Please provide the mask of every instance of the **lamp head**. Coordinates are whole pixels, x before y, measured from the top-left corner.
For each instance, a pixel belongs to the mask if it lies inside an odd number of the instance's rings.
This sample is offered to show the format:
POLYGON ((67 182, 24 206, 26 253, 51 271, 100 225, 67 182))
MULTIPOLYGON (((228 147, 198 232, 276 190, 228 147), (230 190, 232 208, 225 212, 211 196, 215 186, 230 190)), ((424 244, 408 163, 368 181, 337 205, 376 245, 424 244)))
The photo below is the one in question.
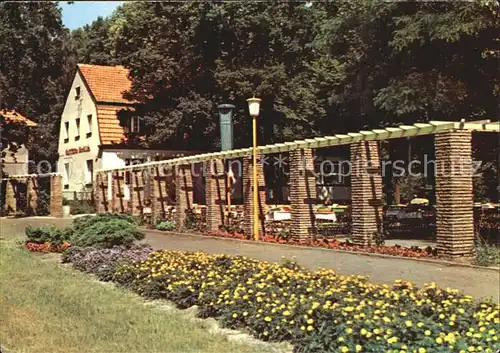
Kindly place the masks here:
POLYGON ((261 100, 262 99, 253 97, 248 99, 247 99, 249 110, 249 112, 252 117, 256 117, 259 115, 260 105, 261 100))

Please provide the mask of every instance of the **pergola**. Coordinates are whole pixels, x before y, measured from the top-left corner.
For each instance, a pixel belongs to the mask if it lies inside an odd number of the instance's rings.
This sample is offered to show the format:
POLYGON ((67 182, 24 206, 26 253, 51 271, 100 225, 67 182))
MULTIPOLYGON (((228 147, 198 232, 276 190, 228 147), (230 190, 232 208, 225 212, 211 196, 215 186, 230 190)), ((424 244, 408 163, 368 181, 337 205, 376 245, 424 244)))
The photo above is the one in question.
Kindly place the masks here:
MULTIPOLYGON (((352 233, 355 243, 362 245, 370 243, 374 234, 382 230, 382 179, 378 141, 426 135, 435 135, 436 161, 437 240, 439 253, 446 257, 468 257, 473 254, 474 246, 472 166, 472 132, 500 132, 500 122, 458 122, 432 121, 428 123, 420 123, 293 141, 258 147, 258 155, 289 153, 290 173, 290 195, 292 211, 292 235, 299 237, 309 236, 315 220, 312 208, 316 200, 313 154, 314 149, 350 144, 351 157, 352 233), (458 163, 463 167, 455 168, 458 163)), ((164 218, 167 202, 166 191, 168 186, 174 184, 176 196, 175 205, 177 226, 182 227, 186 218, 186 210, 191 209, 193 193, 191 164, 206 163, 208 167, 205 191, 208 230, 216 230, 219 224, 224 224, 224 206, 226 202, 224 161, 243 158, 244 230, 251 235, 253 216, 251 196, 252 175, 252 147, 221 152, 207 153, 110 169, 96 170, 97 187, 95 196, 99 212, 116 211, 144 215, 145 204, 149 201, 154 219, 164 218), (128 178, 131 188, 130 198, 124 199, 123 185, 128 178), (152 197, 146 201, 145 186, 152 187, 152 197)), ((258 176, 260 213, 258 217, 262 221, 265 198, 265 189, 262 164, 258 164, 259 171, 258 176)))

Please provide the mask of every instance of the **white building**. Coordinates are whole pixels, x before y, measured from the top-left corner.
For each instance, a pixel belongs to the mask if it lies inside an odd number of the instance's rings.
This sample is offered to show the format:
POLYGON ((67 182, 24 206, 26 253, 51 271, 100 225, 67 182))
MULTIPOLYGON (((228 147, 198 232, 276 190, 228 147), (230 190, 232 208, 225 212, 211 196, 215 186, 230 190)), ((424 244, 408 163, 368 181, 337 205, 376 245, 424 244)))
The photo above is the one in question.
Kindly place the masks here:
POLYGON ((139 123, 134 117, 125 127, 120 125, 117 113, 122 110, 134 110, 134 103, 124 98, 122 94, 132 88, 128 70, 121 66, 107 66, 78 64, 77 71, 67 98, 61 119, 58 149, 59 156, 58 165, 58 170, 63 176, 64 197, 72 200, 76 192, 77 197, 89 197, 94 179, 94 170, 104 168, 112 168, 125 166, 133 162, 144 162, 154 160, 162 160, 187 154, 181 151, 149 150, 143 149, 127 149, 122 143, 126 137, 126 132, 137 132, 140 127, 139 123))
MULTIPOLYGON (((24 143, 17 144, 13 142, 10 142, 16 146, 15 150, 11 150, 8 146, 2 146, 0 149, 3 155, 2 164, 0 167, 0 174, 11 175, 23 175, 28 174, 29 158, 29 153, 24 143)), ((8 124, 26 126, 31 128, 37 126, 37 123, 30 120, 18 112, 11 110, 0 110, 0 131, 6 128, 8 124)), ((26 136, 26 140, 23 142, 27 142, 28 136, 26 136)))

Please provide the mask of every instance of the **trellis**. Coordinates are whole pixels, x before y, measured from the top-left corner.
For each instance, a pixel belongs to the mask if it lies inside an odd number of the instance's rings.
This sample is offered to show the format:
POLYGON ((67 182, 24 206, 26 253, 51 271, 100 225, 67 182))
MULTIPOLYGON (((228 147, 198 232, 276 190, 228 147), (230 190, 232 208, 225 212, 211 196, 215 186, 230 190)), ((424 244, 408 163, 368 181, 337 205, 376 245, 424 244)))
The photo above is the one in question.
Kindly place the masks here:
MULTIPOLYGON (((315 202, 314 166, 312 160, 312 150, 320 148, 349 145, 351 150, 351 161, 355 161, 356 173, 351 176, 352 211, 353 217, 352 234, 355 242, 362 245, 371 243, 374 235, 382 230, 382 181, 378 141, 435 134, 436 160, 443 168, 436 168, 437 230, 438 251, 445 257, 471 257, 474 249, 472 181, 472 168, 467 168, 457 173, 451 165, 458 160, 472 167, 472 152, 471 144, 472 132, 500 132, 500 124, 496 122, 458 122, 432 121, 428 123, 419 123, 306 139, 257 147, 258 155, 289 153, 291 180, 290 191, 293 235, 299 237, 310 236, 315 221, 312 207, 315 202)), ((227 151, 201 154, 116 168, 97 170, 98 186, 96 196, 98 210, 126 212, 144 216, 145 210, 141 205, 151 204, 153 219, 164 217, 164 182, 175 183, 176 195, 175 208, 178 225, 182 227, 187 210, 192 203, 193 185, 189 165, 208 162, 210 172, 216 170, 216 165, 225 160, 243 159, 244 222, 247 234, 251 234, 251 226, 254 215, 251 203, 252 167, 251 162, 252 148, 244 148, 227 151), (145 170, 152 171, 150 177, 153 193, 148 201, 130 199, 124 202, 122 189, 117 189, 127 173, 136 173, 145 170), (113 179, 108 184, 108 177, 113 179)), ((221 188, 223 181, 219 175, 209 173, 205 178, 205 188, 208 230, 216 230, 219 224, 225 222, 224 209, 226 193, 221 188)), ((254 216, 263 219, 265 188, 262 167, 259 163, 259 215, 254 216)), ((133 195, 141 195, 144 185, 131 184, 133 195)))

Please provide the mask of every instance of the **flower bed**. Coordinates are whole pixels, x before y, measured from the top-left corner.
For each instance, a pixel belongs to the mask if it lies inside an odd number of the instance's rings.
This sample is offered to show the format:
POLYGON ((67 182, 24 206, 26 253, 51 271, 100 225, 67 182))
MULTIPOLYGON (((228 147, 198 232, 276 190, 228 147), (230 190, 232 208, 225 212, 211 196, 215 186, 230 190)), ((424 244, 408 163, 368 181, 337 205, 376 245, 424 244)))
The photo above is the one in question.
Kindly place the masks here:
POLYGON ((70 243, 66 242, 65 242, 61 244, 53 244, 49 242, 41 243, 37 243, 29 241, 25 242, 25 247, 31 252, 37 252, 46 253, 50 252, 61 253, 65 251, 70 245, 70 243))
POLYGON ((62 255, 62 263, 71 263, 74 268, 84 272, 95 274, 100 280, 107 281, 111 280, 118 265, 122 263, 128 263, 145 260, 149 254, 154 250, 148 246, 134 245, 130 247, 122 246, 116 246, 112 248, 90 247, 80 247, 74 246, 69 249, 62 255))
POLYGON ((398 281, 392 286, 371 284, 363 276, 339 276, 331 270, 308 271, 294 263, 271 264, 242 257, 173 251, 152 252, 144 261, 123 263, 116 268, 111 279, 148 298, 172 300, 183 308, 198 304, 201 317, 217 317, 226 327, 246 329, 263 340, 289 340, 294 344, 296 352, 420 352, 452 353, 477 351, 492 352, 500 348, 498 340, 499 311, 495 304, 488 302, 474 302, 472 297, 463 295, 453 289, 440 290, 433 283, 420 290, 406 281, 398 281))
MULTIPOLYGON (((383 254, 417 258, 426 257, 436 257, 437 253, 431 246, 424 249, 415 246, 410 248, 402 247, 398 245, 390 246, 379 245, 363 246, 358 246, 353 244, 348 241, 341 242, 334 239, 314 239, 310 238, 302 239, 291 238, 287 239, 273 235, 264 235, 258 240, 263 242, 285 244, 319 247, 331 249, 336 249, 348 251, 353 251, 383 254)), ((249 239, 245 234, 237 232, 230 232, 222 230, 210 232, 209 235, 212 236, 235 239, 249 239)))

